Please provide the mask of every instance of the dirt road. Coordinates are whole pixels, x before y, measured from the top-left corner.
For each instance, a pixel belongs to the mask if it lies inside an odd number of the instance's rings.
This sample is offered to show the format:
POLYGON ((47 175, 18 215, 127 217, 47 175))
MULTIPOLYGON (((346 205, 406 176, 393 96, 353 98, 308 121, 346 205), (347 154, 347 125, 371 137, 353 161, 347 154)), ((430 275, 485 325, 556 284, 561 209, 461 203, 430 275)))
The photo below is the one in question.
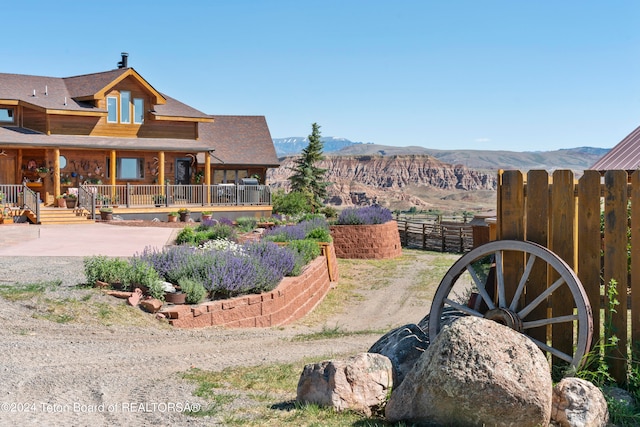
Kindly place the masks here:
MULTIPOLYGON (((211 328, 196 330, 174 329, 147 314, 131 313, 135 326, 124 325, 117 319, 107 319, 111 312, 121 313, 123 302, 91 290, 63 287, 33 298, 11 302, 0 298, 0 347, 2 354, 0 365, 0 425, 14 426, 127 425, 211 425, 213 420, 189 417, 183 414, 184 409, 196 409, 205 403, 193 395, 194 386, 181 378, 181 373, 193 367, 209 370, 220 370, 227 367, 298 361, 307 356, 328 358, 343 357, 365 351, 381 336, 380 332, 402 324, 418 322, 429 311, 429 298, 438 283, 424 279, 432 273, 434 254, 408 250, 402 258, 389 262, 380 270, 355 261, 341 262, 341 280, 338 285, 353 287, 344 310, 314 321, 307 318, 286 327, 262 329, 233 329, 211 328), (320 331, 328 326, 350 331, 373 331, 369 333, 312 341, 292 341, 293 336, 320 331), (64 323, 55 322, 55 304, 50 301, 71 301, 79 306, 76 320, 64 323), (98 310, 93 316, 83 317, 82 301, 98 310)), ((31 263, 52 263, 52 258, 10 258, 31 263)), ((67 269, 78 268, 79 263, 70 262, 67 269)), ((458 257, 450 255, 451 263, 458 257)))

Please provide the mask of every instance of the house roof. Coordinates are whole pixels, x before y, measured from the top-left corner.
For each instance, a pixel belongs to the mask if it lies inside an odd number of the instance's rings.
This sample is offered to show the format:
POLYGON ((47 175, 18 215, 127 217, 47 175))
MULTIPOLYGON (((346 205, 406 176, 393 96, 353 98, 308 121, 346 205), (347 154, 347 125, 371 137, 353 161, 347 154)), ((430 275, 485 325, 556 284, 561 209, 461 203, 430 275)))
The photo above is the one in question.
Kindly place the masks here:
MULTIPOLYGON (((211 160, 212 164, 239 165, 258 165, 270 167, 278 167, 279 163, 266 120, 264 116, 246 116, 212 115, 214 123, 201 123, 199 133, 202 140, 210 141, 213 148, 211 160)), ((203 163, 203 158, 198 160, 203 163)))
POLYGON ((212 142, 203 139, 197 140, 190 140, 170 138, 123 138, 100 136, 48 135, 28 129, 17 127, 0 127, 0 141, 3 146, 15 146, 20 148, 33 147, 58 147, 62 149, 91 149, 157 151, 180 152, 199 152, 211 150, 212 142))
POLYGON ((621 170, 632 171, 640 169, 640 126, 628 135, 593 165, 589 169, 603 172, 609 170, 621 170))
POLYGON ((9 104, 22 103, 27 106, 40 109, 61 111, 73 114, 79 112, 87 113, 104 114, 107 110, 95 107, 90 101, 104 97, 106 92, 119 82, 126 78, 135 78, 155 99, 153 115, 159 120, 165 119, 172 120, 188 119, 192 121, 209 121, 209 115, 158 92, 132 68, 124 68, 109 71, 62 78, 0 73, 0 104, 9 104))

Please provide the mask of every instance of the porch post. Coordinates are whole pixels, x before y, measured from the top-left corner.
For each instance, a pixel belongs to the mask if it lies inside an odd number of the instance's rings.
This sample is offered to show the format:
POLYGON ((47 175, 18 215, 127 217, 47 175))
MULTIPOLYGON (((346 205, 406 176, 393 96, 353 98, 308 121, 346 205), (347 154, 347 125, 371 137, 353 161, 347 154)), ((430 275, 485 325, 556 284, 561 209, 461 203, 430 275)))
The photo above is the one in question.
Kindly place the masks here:
POLYGON ((57 147, 54 150, 54 157, 53 162, 54 160, 53 171, 53 183, 54 187, 53 190, 54 194, 54 198, 61 194, 60 175, 60 151, 57 147))
POLYGON ((110 185, 114 186, 116 183, 116 165, 117 159, 116 152, 115 150, 111 150, 110 155, 110 172, 109 170, 110 178, 110 185))
POLYGON ((111 189, 110 200, 112 204, 115 204, 116 196, 116 165, 117 159, 116 150, 111 150, 110 155, 110 183, 111 189))
POLYGON ((211 202, 210 197, 211 191, 209 190, 211 183, 211 157, 208 151, 206 151, 205 154, 204 178, 204 182, 207 189, 206 202, 208 206, 211 202))
POLYGON ((160 185, 164 185, 165 183, 165 153, 164 151, 160 151, 158 155, 159 162, 158 175, 158 184, 160 185))

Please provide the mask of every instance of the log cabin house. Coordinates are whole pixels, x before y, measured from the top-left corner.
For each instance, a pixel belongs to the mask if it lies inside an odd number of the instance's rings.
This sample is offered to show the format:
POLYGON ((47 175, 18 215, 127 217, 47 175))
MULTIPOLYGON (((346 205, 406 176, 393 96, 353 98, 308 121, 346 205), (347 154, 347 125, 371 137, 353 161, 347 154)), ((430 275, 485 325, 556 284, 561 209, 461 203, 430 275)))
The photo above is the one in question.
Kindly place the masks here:
POLYGON ((50 212, 63 194, 77 195, 77 207, 70 211, 83 218, 95 218, 101 206, 109 206, 122 217, 158 217, 164 219, 160 214, 186 207, 195 213, 206 210, 214 212, 214 216, 232 218, 245 215, 268 216, 271 212, 269 188, 265 181, 267 169, 280 166, 264 116, 238 116, 208 115, 158 91, 127 63, 128 55, 123 53, 118 68, 105 72, 60 78, 0 73, 0 201, 3 213, 36 223, 45 223, 47 211, 51 222, 56 222, 50 212))

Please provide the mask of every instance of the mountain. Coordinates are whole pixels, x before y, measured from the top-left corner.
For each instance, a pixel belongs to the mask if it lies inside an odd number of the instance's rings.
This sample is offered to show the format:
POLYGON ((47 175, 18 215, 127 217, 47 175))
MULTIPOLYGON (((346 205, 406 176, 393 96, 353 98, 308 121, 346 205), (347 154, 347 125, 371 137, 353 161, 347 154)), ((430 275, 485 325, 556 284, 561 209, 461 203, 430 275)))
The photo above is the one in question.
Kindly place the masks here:
MULTIPOLYGON (((329 182, 327 204, 340 207, 377 203, 390 208, 403 210, 415 207, 421 210, 434 210, 444 212, 483 211, 496 210, 497 169, 518 169, 524 172, 536 169, 551 171, 558 169, 572 169, 577 177, 610 150, 601 148, 585 147, 547 151, 526 152, 479 150, 443 150, 414 146, 400 147, 350 141, 344 138, 323 137, 325 160, 317 166, 328 170, 324 180, 329 182)), ((268 171, 267 180, 273 187, 287 189, 295 158, 308 144, 307 137, 273 139, 276 151, 281 158, 281 167, 268 171)))
MULTIPOLYGON (((589 147, 584 147, 546 151, 536 151, 522 152, 498 150, 450 150, 434 149, 416 146, 401 147, 380 145, 371 143, 353 142, 345 138, 323 137, 324 153, 328 155, 348 156, 369 155, 429 155, 446 163, 474 168, 494 170, 501 169, 515 169, 524 170, 542 169, 550 171, 558 169, 570 169, 581 172, 587 169, 609 151, 608 149, 589 147)), ((308 142, 307 138, 298 137, 273 139, 278 157, 298 154, 307 146, 308 142)))
MULTIPOLYGON (((309 141, 307 137, 290 137, 286 138, 273 138, 273 143, 278 157, 298 154, 307 146, 309 141)), ((337 151, 343 148, 355 145, 363 145, 363 142, 354 142, 345 138, 325 137, 320 137, 323 144, 325 153, 329 153, 337 151)))

